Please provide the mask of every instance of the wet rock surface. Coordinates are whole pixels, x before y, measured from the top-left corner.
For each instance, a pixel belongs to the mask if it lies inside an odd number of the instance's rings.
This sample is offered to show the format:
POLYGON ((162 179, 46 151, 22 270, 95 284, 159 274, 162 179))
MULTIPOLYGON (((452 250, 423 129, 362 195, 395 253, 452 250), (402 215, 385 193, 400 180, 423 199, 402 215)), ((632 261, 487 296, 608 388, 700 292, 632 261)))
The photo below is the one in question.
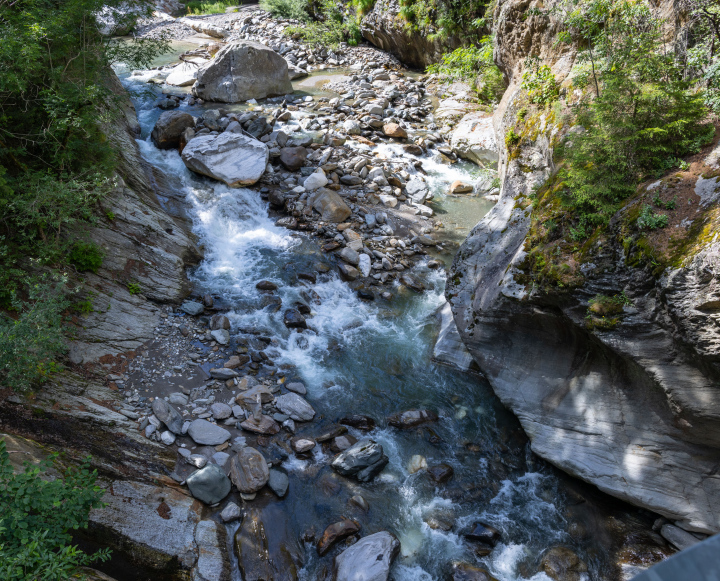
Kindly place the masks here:
POLYGON ((335 558, 335 581, 385 581, 389 578, 390 566, 400 550, 400 544, 394 536, 387 532, 382 531, 363 538, 335 558))

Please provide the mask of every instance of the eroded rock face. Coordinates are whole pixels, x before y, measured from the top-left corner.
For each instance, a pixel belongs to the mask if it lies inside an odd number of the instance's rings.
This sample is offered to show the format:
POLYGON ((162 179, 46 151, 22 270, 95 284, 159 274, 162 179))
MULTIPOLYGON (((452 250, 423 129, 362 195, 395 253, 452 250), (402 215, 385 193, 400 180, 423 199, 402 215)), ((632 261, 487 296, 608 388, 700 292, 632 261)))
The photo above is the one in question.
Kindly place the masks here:
POLYGON ((364 38, 376 46, 393 54, 401 61, 411 66, 424 69, 431 64, 439 61, 444 53, 450 52, 461 45, 459 39, 455 38, 431 40, 426 33, 410 30, 399 16, 399 6, 397 0, 378 0, 373 9, 361 22, 361 31, 364 38))
POLYGON ((710 533, 720 531, 720 483, 712 464, 720 448, 720 411, 718 354, 720 346, 716 308, 718 293, 720 243, 710 241, 690 255, 681 267, 668 270, 656 280, 650 272, 628 266, 618 231, 611 231, 607 243, 583 271, 584 285, 569 292, 535 292, 518 282, 531 215, 522 208, 534 188, 543 184, 554 169, 550 141, 558 129, 549 124, 533 141, 525 140, 510 159, 501 138, 515 121, 521 64, 529 48, 551 67, 560 82, 571 68, 574 54, 552 42, 555 25, 551 19, 524 18, 527 4, 508 0, 498 3, 495 13, 496 59, 511 82, 492 120, 500 150, 499 172, 503 183, 499 202, 472 231, 456 256, 446 292, 461 338, 498 396, 518 417, 531 442, 534 452, 567 472, 599 487, 602 491, 664 515, 689 530, 710 533), (616 328, 594 332, 587 329, 585 319, 589 299, 598 294, 613 296, 625 292, 634 304, 616 328))
POLYGON ((269 151, 265 144, 253 138, 237 133, 226 132, 219 135, 201 135, 192 139, 183 150, 181 157, 186 166, 193 171, 223 182, 231 187, 240 187, 255 184, 262 176, 265 171, 269 157, 269 151))
POLYGON ((243 41, 230 44, 221 49, 213 59, 198 70, 197 81, 192 90, 194 95, 207 101, 233 103, 254 99, 258 99, 291 93, 293 89, 289 78, 287 61, 273 50, 260 43, 252 41, 243 41))

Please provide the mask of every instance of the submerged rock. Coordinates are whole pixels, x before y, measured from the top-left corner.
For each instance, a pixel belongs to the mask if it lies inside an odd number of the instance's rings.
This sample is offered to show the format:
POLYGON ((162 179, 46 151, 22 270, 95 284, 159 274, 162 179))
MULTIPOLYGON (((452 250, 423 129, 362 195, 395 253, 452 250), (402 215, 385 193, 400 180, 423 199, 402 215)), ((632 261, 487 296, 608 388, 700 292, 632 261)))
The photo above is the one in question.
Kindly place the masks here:
POLYGON ((476 522, 461 533, 463 537, 471 541, 482 543, 489 546, 494 547, 500 539, 501 537, 500 531, 491 526, 481 522, 476 522))
POLYGON ((372 480, 388 464, 389 459, 384 453, 382 446, 370 439, 365 439, 358 442, 350 448, 336 457, 332 462, 332 468, 344 476, 351 476, 362 482, 366 482, 372 480))
POLYGON ((338 420, 340 424, 344 424, 363 431, 370 431, 374 429, 376 425, 376 423, 374 419, 368 416, 356 414, 354 415, 344 417, 338 420))
POLYGON ((457 562, 452 564, 452 576, 450 581, 498 581, 487 570, 473 566, 467 563, 459 563, 457 562))
POLYGON ((541 561, 541 569, 549 577, 555 581, 581 581, 586 578, 588 567, 578 556, 575 552, 568 548, 560 547, 553 547, 544 554, 541 561))
POLYGON ((398 413, 393 415, 388 418, 388 423, 392 426, 403 429, 411 428, 426 423, 438 421, 438 417, 436 413, 429 410, 409 410, 404 412, 398 413))
POLYGON ((229 479, 218 465, 214 464, 208 464, 203 468, 196 471, 187 478, 186 482, 192 495, 207 504, 216 504, 226 497, 230 493, 231 487, 231 483, 229 479))
POLYGON ((219 51, 213 59, 198 70, 196 82, 192 90, 194 95, 207 101, 232 103, 292 93, 293 89, 289 78, 287 62, 272 49, 260 43, 251 41, 242 41, 229 44, 219 51))
POLYGON ((335 572, 334 581, 387 581, 392 563, 400 549, 400 543, 392 534, 382 531, 363 538, 340 554, 335 559, 335 572))
POLYGON ((326 528, 317 544, 317 549, 318 555, 323 556, 338 542, 349 536, 353 535, 360 531, 360 525, 350 519, 344 518, 342 520, 332 524, 326 528))
POLYGON ((181 157, 184 163, 190 170, 223 182, 231 187, 240 187, 255 184, 262 176, 265 171, 269 157, 269 150, 265 144, 257 140, 242 134, 225 132, 219 135, 201 135, 194 138, 186 145, 182 152, 181 157))

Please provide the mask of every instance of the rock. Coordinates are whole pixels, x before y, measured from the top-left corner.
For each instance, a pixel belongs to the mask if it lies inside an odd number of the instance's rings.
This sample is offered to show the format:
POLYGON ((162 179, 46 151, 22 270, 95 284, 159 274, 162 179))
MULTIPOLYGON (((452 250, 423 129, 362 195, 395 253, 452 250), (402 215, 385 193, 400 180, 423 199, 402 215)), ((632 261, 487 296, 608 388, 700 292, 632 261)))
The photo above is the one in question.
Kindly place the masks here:
POLYGON ((267 462, 260 452, 253 448, 249 447, 245 447, 232 457, 230 465, 230 477, 233 483, 238 489, 242 493, 250 494, 258 491, 268 482, 270 476, 267 462))
POLYGON ((277 284, 267 280, 262 280, 264 281, 259 281, 256 285, 257 290, 269 291, 273 291, 278 289, 278 288, 277 284))
POLYGON ((381 471, 389 461, 388 457, 384 453, 382 446, 369 439, 365 439, 358 442, 353 446, 344 452, 338 455, 331 463, 332 468, 344 476, 353 476, 363 483, 371 480, 381 471))
POLYGON ((232 103, 292 93, 293 89, 288 73, 287 62, 273 50, 262 44, 251 41, 241 41, 228 44, 218 52, 213 59, 198 70, 197 80, 192 90, 194 95, 207 101, 232 103))
POLYGON ((201 454, 192 454, 185 458, 187 463, 194 466, 198 468, 202 468, 207 465, 208 461, 207 457, 201 454))
POLYGON ((407 144, 403 146, 403 148, 405 152, 411 155, 419 156, 423 154, 424 153, 423 148, 418 145, 414 144, 407 144))
POLYGON ((235 552, 238 558, 239 578, 245 581, 298 581, 298 569, 302 563, 302 551, 296 539, 290 532, 287 523, 287 517, 279 505, 272 505, 261 508, 249 508, 234 538, 235 552))
POLYGON ((273 468, 269 470, 269 478, 268 485, 273 492, 280 498, 283 498, 287 493, 289 485, 289 479, 286 473, 273 468))
POLYGON ((210 405, 210 410, 215 420, 221 420, 229 418, 232 414, 232 410, 230 406, 224 403, 217 402, 210 405))
POLYGON ((394 208, 397 206, 398 202, 397 198, 394 196, 386 194, 381 194, 378 196, 382 204, 386 207, 390 208, 394 208))
POLYGON ((157 105, 160 109, 165 110, 171 110, 177 108, 179 105, 178 101, 169 98, 165 98, 160 100, 157 105))
POLYGON ((406 185, 406 190, 407 196, 411 198, 416 204, 422 204, 426 200, 429 190, 427 183, 418 178, 412 178, 406 185))
POLYGON ((263 117, 259 117, 250 123, 247 129, 247 133, 258 139, 272 132, 272 127, 267 123, 267 118, 263 117))
POLYGON ((387 581, 392 563, 400 549, 400 543, 392 534, 382 531, 363 538, 340 554, 335 559, 335 574, 334 581, 387 581))
POLYGON ((346 425, 364 431, 370 431, 374 429, 376 425, 376 423, 374 419, 364 415, 350 415, 342 418, 338 420, 340 424, 346 425))
POLYGON ((308 152, 305 147, 285 147, 281 149, 280 157, 280 161, 284 167, 290 171, 297 171, 305 165, 308 152))
POLYGON ((333 191, 325 188, 320 188, 308 198, 308 205, 312 206, 321 216, 322 221, 337 223, 341 223, 351 216, 352 212, 347 204, 340 195, 333 191))
POLYGON ((350 503, 356 506, 365 512, 369 511, 369 505, 366 499, 360 495, 353 495, 349 500, 350 503))
POLYGON ((358 262, 358 267, 363 277, 368 277, 371 272, 371 265, 372 261, 369 255, 363 253, 359 255, 358 262))
POLYGON ((407 138, 408 135, 406 130, 399 125, 395 123, 388 123, 383 126, 383 131, 386 136, 394 138, 403 139, 407 138))
POLYGON ((300 437, 292 440, 292 446, 293 450, 297 453, 306 453, 312 450, 316 446, 316 442, 309 438, 304 438, 300 437))
POLYGON ((273 435, 279 433, 280 427, 278 423, 267 415, 261 414, 257 416, 251 415, 249 418, 240 423, 240 427, 251 432, 267 435, 273 435))
POLYGON ((362 131, 360 125, 355 119, 349 119, 343 122, 343 128, 345 132, 349 135, 360 135, 362 131))
POLYGON ((317 551, 319 556, 323 556, 338 542, 360 531, 360 525, 350 519, 344 518, 342 520, 332 524, 326 528, 317 544, 317 551))
POLYGON ((172 71, 165 80, 166 84, 174 86, 184 87, 193 85, 196 81, 198 70, 198 65, 191 62, 181 62, 178 66, 174 67, 172 71))
POLYGON ((427 461, 425 457, 421 455, 413 455, 410 460, 408 467, 408 473, 413 474, 419 471, 427 468, 427 461))
POLYGON ((468 371, 475 365, 472 356, 467 349, 461 338, 456 326, 449 303, 446 302, 437 312, 437 318, 440 324, 440 328, 436 342, 433 349, 433 360, 437 361, 456 368, 462 371, 468 371))
POLYGON ((156 123, 151 133, 151 138, 156 147, 163 149, 171 149, 179 147, 181 136, 187 128, 192 128, 195 124, 195 120, 190 114, 179 111, 166 111, 161 114, 156 123))
POLYGON ((338 264, 338 269, 340 272, 341 278, 346 281, 351 281, 355 280, 360 277, 360 273, 357 269, 350 265, 343 263, 338 264))
POLYGON ((176 437, 173 433, 169 431, 165 431, 160 435, 161 439, 162 442, 167 446, 169 446, 175 443, 176 437))
POLYGON ((211 331, 211 335, 214 340, 221 345, 225 345, 229 344, 230 340, 230 334, 228 330, 222 329, 216 329, 218 330, 211 331))
POLYGON ((277 397, 275 401, 276 407, 283 413, 287 415, 292 419, 296 421, 311 421, 315 415, 315 411, 305 399, 295 393, 289 393, 277 397))
POLYGON ((211 317, 210 324, 210 329, 213 330, 222 330, 220 329, 229 330, 231 327, 230 322, 227 316, 223 315, 216 314, 211 317))
POLYGON ((230 439, 231 435, 229 431, 203 419, 198 419, 191 422, 187 433, 197 444, 213 446, 221 444, 230 439))
POLYGON ((289 77, 291 81, 307 77, 309 75, 307 71, 291 63, 288 63, 288 69, 289 77))
POLYGON ((204 306, 200 303, 193 301, 187 301, 181 304, 181 308, 184 312, 192 316, 198 316, 204 312, 204 306))
POLYGON ((660 532, 663 537, 674 546, 681 551, 700 542, 696 537, 681 528, 671 524, 666 524, 661 527, 660 532))
POLYGON ((428 468, 428 474, 432 481, 437 484, 442 483, 452 478, 454 474, 454 469, 450 466, 446 464, 438 464, 440 465, 435 465, 428 468))
POLYGON ((588 578, 586 574, 588 570, 587 566, 571 549, 564 547, 553 547, 544 554, 542 558, 540 567, 542 571, 552 579, 556 581, 582 581, 588 578))
POLYGON ((239 394, 236 398, 236 401, 241 404, 255 404, 258 400, 258 396, 260 399, 260 403, 264 404, 269 403, 273 400, 273 394, 265 385, 257 385, 239 394))
POLYGON ((158 419, 165 424, 168 429, 175 434, 182 435, 182 428, 184 420, 181 414, 171 405, 163 399, 157 396, 153 401, 152 406, 153 412, 158 419))
POLYGON ((290 382, 285 384, 285 388, 290 391, 296 393, 300 395, 305 395, 307 392, 305 385, 299 382, 290 382))
POLYGON ((499 158, 497 145, 491 116, 481 113, 469 113, 463 117, 452 133, 451 144, 452 151, 460 157, 467 159, 481 166, 497 164, 499 158))
POLYGON ((481 522, 476 522, 461 533, 463 537, 471 541, 478 542, 494 547, 502 537, 498 530, 491 526, 481 522))
POLYGON ((179 392, 175 392, 170 394, 168 401, 170 404, 177 405, 187 405, 188 401, 188 396, 179 392))
POLYGON ((307 328, 306 318, 295 308, 285 310, 283 317, 283 321, 286 327, 291 329, 296 328, 304 329, 307 328))
POLYGON ((239 519, 242 515, 241 509, 238 505, 233 502, 229 502, 220 514, 222 521, 226 523, 228 522, 232 522, 239 519))
POLYGON ((266 145, 250 137, 240 134, 227 132, 216 136, 212 135, 200 135, 191 140, 183 150, 181 156, 184 163, 190 170, 223 182, 232 187, 240 187, 255 184, 262 176, 265 171, 269 157, 269 151, 266 145))
POLYGON ((193 496, 206 503, 211 505, 219 502, 229 494, 231 489, 231 482, 220 467, 215 464, 208 464, 203 468, 196 471, 187 478, 186 482, 190 491, 193 496))
POLYGON ((322 168, 319 168, 304 180, 303 187, 308 191, 313 191, 323 187, 328 184, 328 180, 322 168))
POLYGON ((476 567, 466 563, 460 563, 456 562, 452 564, 452 576, 450 581, 497 581, 497 579, 484 569, 476 567))
POLYGON ((460 180, 456 180, 450 185, 449 192, 452 194, 460 194, 473 193, 474 189, 473 185, 466 182, 460 180))
POLYGON ((356 251, 349 247, 345 247, 337 252, 337 256, 339 257, 347 263, 356 266, 359 264, 360 257, 356 251))
POLYGON ((348 434, 342 435, 336 437, 332 439, 331 449, 334 453, 338 453, 343 452, 351 447, 357 443, 357 440, 352 436, 348 434))
POLYGON ((239 376, 239 373, 231 369, 223 367, 224 368, 212 368, 209 373, 212 378, 221 380, 225 381, 239 376))
POLYGON ((220 27, 210 22, 205 21, 201 19, 181 18, 180 17, 179 22, 191 28, 197 32, 203 34, 210 36, 214 38, 223 39, 227 36, 227 33, 220 27))
POLYGON ((388 423, 392 426, 403 429, 411 428, 425 423, 437 421, 438 417, 436 413, 429 410, 408 410, 408 411, 395 414, 388 418, 388 423))

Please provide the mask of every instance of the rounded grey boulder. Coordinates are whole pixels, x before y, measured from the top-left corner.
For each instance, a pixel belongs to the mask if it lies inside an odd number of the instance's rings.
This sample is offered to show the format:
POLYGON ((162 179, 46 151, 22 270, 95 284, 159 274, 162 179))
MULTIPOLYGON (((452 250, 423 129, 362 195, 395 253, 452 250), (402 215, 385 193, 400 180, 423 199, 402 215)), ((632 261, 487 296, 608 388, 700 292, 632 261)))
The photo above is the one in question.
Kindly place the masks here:
POLYGON ((230 439, 231 435, 229 431, 203 419, 199 419, 192 421, 188 429, 188 434, 197 444, 213 446, 222 444, 230 439))
POLYGON ((252 99, 258 99, 291 93, 293 90, 288 71, 287 61, 272 49, 260 43, 252 41, 241 41, 229 44, 219 51, 215 58, 198 69, 197 80, 192 90, 194 95, 207 101, 216 102, 235 103, 252 99))
POLYGON ((220 467, 215 464, 207 464, 205 467, 191 474, 186 481, 191 494, 196 498, 208 504, 214 504, 219 502, 227 496, 231 489, 231 482, 220 467))
POLYGON ((400 549, 400 543, 393 535, 386 531, 382 531, 363 538, 336 557, 335 562, 335 581, 387 581, 392 563, 400 549))
POLYGON ((195 121, 192 115, 179 111, 165 111, 160 116, 151 133, 151 138, 156 147, 163 149, 170 149, 179 147, 181 136, 187 128, 191 128, 195 126, 195 121))

